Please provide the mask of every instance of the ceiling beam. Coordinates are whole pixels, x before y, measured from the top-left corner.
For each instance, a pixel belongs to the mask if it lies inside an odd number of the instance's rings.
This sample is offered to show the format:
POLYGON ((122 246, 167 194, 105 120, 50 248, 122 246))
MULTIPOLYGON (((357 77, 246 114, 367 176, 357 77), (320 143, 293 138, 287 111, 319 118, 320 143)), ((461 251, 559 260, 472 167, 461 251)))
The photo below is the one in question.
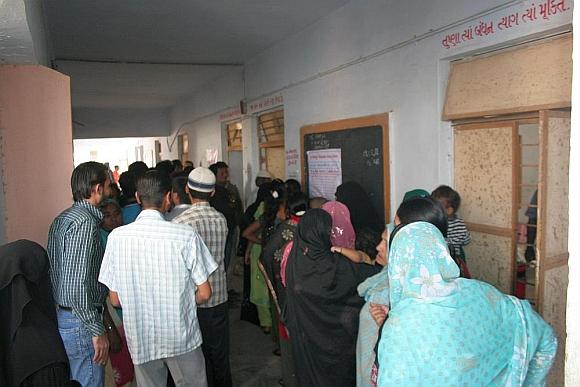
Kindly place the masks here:
POLYGON ((58 57, 54 59, 55 62, 62 61, 75 62, 94 63, 117 64, 127 64, 150 65, 172 65, 195 66, 218 66, 239 67, 243 66, 243 63, 195 63, 173 62, 162 62, 140 61, 130 61, 110 59, 93 59, 71 58, 66 58, 58 57))

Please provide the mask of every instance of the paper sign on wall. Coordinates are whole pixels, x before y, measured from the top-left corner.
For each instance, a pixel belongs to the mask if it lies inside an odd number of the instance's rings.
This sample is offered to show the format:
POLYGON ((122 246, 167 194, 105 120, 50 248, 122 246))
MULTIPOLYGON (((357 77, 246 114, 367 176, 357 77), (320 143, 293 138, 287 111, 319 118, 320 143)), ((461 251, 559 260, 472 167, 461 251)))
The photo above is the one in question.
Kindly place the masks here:
POLYGON ((309 191, 311 197, 321 196, 330 200, 334 200, 336 189, 342 182, 341 149, 325 149, 317 150, 307 151, 309 184, 309 191))
POLYGON ((213 164, 217 162, 218 160, 218 150, 216 149, 206 149, 206 160, 208 164, 208 166, 213 164))

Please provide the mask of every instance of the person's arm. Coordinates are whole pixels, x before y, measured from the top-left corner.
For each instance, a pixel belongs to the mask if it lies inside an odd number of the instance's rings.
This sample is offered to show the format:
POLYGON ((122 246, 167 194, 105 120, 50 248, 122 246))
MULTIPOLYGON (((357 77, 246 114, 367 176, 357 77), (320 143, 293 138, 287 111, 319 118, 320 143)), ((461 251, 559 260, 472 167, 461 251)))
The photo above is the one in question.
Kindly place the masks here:
POLYGON ((97 278, 93 278, 94 274, 90 266, 98 248, 101 243, 97 224, 87 219, 70 230, 66 238, 66 245, 64 261, 69 267, 65 272, 74 273, 77 278, 82 278, 82 281, 73 281, 69 278, 67 299, 74 314, 92 336, 92 341, 95 352, 93 359, 93 363, 104 365, 107 361, 109 349, 109 342, 105 330, 102 312, 98 311, 88 291, 91 286, 98 286, 97 278))
POLYGON ((98 336, 103 335, 105 331, 101 312, 96 309, 90 295, 89 289, 97 279, 92 277, 94 275, 90 267, 97 248, 96 243, 101 243, 98 228, 94 223, 88 220, 71 229, 65 239, 66 248, 64 252, 63 267, 65 273, 72 273, 69 275, 83 280, 79 281, 71 278, 67 278, 67 306, 71 307, 75 314, 92 336, 98 336))
POLYGON ((272 262, 276 253, 286 242, 283 238, 282 232, 285 228, 285 225, 282 224, 275 230, 269 238, 267 243, 262 247, 262 253, 260 259, 264 267, 268 269, 272 262))
POLYGON ((379 327, 382 325, 385 320, 387 316, 389 311, 389 307, 387 305, 377 304, 371 302, 369 306, 369 311, 373 319, 374 319, 376 323, 379 327))
POLYGON ((205 282, 199 285, 197 285, 197 287, 195 295, 196 303, 198 304, 202 304, 208 301, 211 296, 212 292, 211 287, 208 280, 205 282))
POLYGON ((121 308, 122 307, 118 296, 118 293, 114 291, 110 291, 109 294, 110 304, 117 308, 121 308))
POLYGON ((242 232, 242 237, 246 238, 249 241, 256 244, 261 244, 261 240, 259 237, 259 232, 261 228, 261 222, 257 220, 253 222, 242 232))
POLYGON ((190 268, 192 278, 196 286, 195 299, 197 304, 203 304, 210 299, 212 292, 208 279, 211 273, 215 272, 218 266, 207 247, 198 235, 199 234, 194 233, 189 245, 189 258, 192 265, 190 268))
POLYGON ((552 327, 544 321, 542 317, 532 310, 531 305, 520 303, 523 307, 526 321, 526 326, 528 334, 537 337, 536 347, 528 347, 527 354, 530 358, 528 365, 528 370, 523 385, 528 386, 544 385, 549 372, 556 356, 558 344, 556 335, 552 327))
POLYGON ((373 264, 373 262, 367 254, 363 252, 358 250, 352 249, 346 247, 332 246, 331 251, 335 253, 338 253, 344 256, 354 263, 360 263, 373 264))
POLYGON ((108 332, 108 337, 110 344, 110 351, 114 353, 120 352, 122 345, 122 341, 119 333, 116 327, 112 318, 109 313, 108 307, 105 306, 103 313, 103 319, 106 331, 108 332))
POLYGON ((239 222, 239 217, 240 219, 243 213, 243 205, 241 199, 241 197, 238 189, 237 186, 232 184, 234 194, 235 198, 235 203, 236 214, 238 218, 238 224, 239 222))
POLYGON ((250 265, 250 257, 251 251, 253 244, 252 242, 248 242, 245 253, 244 258, 244 264, 246 265, 250 265))
POLYGON ((469 231, 466 226, 462 219, 458 219, 453 227, 453 235, 448 238, 451 243, 456 246, 465 246, 471 242, 471 237, 469 231))

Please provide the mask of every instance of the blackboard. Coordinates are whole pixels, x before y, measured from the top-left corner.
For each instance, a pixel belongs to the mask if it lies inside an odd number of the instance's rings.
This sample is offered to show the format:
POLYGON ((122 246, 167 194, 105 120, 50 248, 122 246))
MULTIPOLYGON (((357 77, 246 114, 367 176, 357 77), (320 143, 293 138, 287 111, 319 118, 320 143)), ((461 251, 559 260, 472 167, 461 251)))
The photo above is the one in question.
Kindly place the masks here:
POLYGON ((388 167, 389 163, 388 146, 388 116, 385 114, 366 117, 344 120, 305 126, 301 128, 301 154, 303 171, 302 176, 303 185, 308 191, 308 151, 324 149, 341 149, 342 182, 354 181, 360 184, 369 195, 374 208, 383 217, 385 222, 389 219, 390 209, 389 174, 388 167))

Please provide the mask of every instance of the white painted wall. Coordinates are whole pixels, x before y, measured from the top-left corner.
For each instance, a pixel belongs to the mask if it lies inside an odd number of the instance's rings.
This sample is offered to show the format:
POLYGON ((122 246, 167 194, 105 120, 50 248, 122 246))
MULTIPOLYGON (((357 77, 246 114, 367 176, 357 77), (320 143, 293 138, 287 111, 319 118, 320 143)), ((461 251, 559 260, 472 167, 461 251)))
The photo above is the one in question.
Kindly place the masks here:
POLYGON ((25 3, 21 0, 2 0, 0 3, 0 43, 0 64, 36 64, 31 33, 26 18, 26 12, 25 3))
POLYGON ((149 137, 147 138, 118 138, 96 139, 76 139, 73 141, 74 151, 74 165, 89 161, 95 161, 103 163, 108 162, 112 170, 115 165, 119 165, 121 172, 127 171, 127 166, 136 160, 137 162, 135 148, 143 146, 143 160, 150 167, 155 167, 155 141, 158 140, 161 144, 161 160, 167 159, 172 160, 178 157, 176 144, 169 152, 167 141, 168 137, 149 137), (93 158, 90 152, 95 152, 97 157, 93 158))
MULTIPOLYGON (((569 251, 570 255, 569 262, 569 283, 567 295, 566 329, 567 333, 566 358, 566 386, 580 386, 580 238, 573 237, 580 234, 580 203, 577 199, 580 194, 580 133, 578 127, 580 123, 580 112, 579 108, 573 108, 572 112, 571 143, 569 179, 569 236, 569 251)), ((572 96, 573 106, 580 106, 580 77, 576 74, 580 74, 580 42, 577 38, 573 41, 573 89, 572 96)), ((577 26, 580 21, 580 13, 574 12, 574 21, 577 26)))
POLYGON ((77 139, 100 138, 136 137, 165 136, 169 135, 170 131, 170 123, 167 109, 156 109, 152 108, 144 109, 136 109, 122 108, 118 109, 78 107, 73 109, 73 137, 77 139))
POLYGON ((27 23, 32 40, 33 46, 34 59, 36 63, 49 67, 51 66, 51 60, 53 55, 52 51, 52 47, 49 39, 50 35, 48 29, 45 24, 43 2, 36 0, 24 0, 27 23))
MULTIPOLYGON (((452 137, 449 123, 440 121, 450 58, 458 58, 523 41, 533 36, 547 35, 556 30, 568 28, 571 22, 571 10, 532 23, 522 24, 508 30, 497 30, 497 22, 502 16, 517 12, 522 13, 536 1, 504 0, 474 1, 450 0, 421 1, 371 0, 351 2, 301 32, 282 41, 248 61, 245 67, 243 96, 249 101, 276 93, 282 94, 284 99, 286 149, 299 149, 299 132, 301 125, 386 112, 391 112, 391 153, 392 209, 396 207, 405 191, 418 187, 431 189, 442 183, 452 183, 452 137), (450 49, 443 48, 442 41, 446 35, 478 24, 481 20, 494 20, 496 33, 485 37, 479 37, 450 49)), ((218 81, 207 88, 213 96, 221 94, 221 98, 195 98, 193 105, 180 106, 171 113, 174 131, 177 122, 191 120, 205 114, 209 116, 188 128, 188 133, 200 143, 190 140, 194 154, 219 141, 217 111, 236 105, 235 92, 218 81), (203 102, 204 109, 190 108, 203 102)), ((298 174, 299 166, 287 168, 287 175, 298 174)), ((573 1, 565 0, 566 6, 571 8, 573 1)))
POLYGON ((220 159, 224 157, 225 145, 222 140, 222 123, 219 118, 220 111, 238 107, 240 101, 243 97, 243 70, 235 67, 232 71, 206 87, 200 93, 193 95, 172 108, 170 112, 171 134, 172 139, 178 134, 187 133, 189 141, 189 157, 195 166, 207 166, 206 155, 206 149, 218 149, 220 159))

